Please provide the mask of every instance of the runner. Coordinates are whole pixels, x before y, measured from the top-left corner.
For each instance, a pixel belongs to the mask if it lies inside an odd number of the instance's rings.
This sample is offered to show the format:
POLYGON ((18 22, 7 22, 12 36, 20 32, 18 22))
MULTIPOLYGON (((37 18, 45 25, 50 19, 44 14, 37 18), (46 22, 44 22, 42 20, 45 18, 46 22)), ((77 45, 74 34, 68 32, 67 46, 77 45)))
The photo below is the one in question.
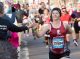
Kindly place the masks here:
MULTIPOLYGON (((71 17, 68 12, 65 6, 64 6, 61 8, 61 12, 62 14, 60 18, 62 22, 66 23, 70 25, 72 24, 71 21, 71 17)), ((69 42, 70 42, 71 36, 68 32, 66 35, 66 40, 69 42)), ((67 44, 69 45, 71 43, 67 44)))
MULTIPOLYGON (((46 7, 44 10, 44 15, 43 13, 42 19, 45 25, 46 24, 50 23, 50 16, 49 11, 46 7)), ((48 43, 49 37, 48 30, 44 36, 45 37, 44 40, 45 38, 46 48, 48 47, 48 43)))
POLYGON ((78 46, 78 42, 80 31, 80 3, 78 3, 77 6, 77 10, 72 13, 72 15, 71 15, 74 21, 74 28, 76 35, 76 37, 77 39, 73 41, 76 46, 78 46))
MULTIPOLYGON (((49 59, 60 59, 61 57, 65 57, 69 58, 70 52, 70 51, 69 47, 66 47, 67 42, 68 43, 66 39, 66 35, 68 32, 72 34, 73 35, 73 39, 74 39, 77 37, 73 34, 75 34, 72 30, 70 26, 67 24, 63 22, 61 22, 60 18, 61 14, 61 10, 58 8, 53 8, 51 14, 51 20, 50 24, 45 24, 41 27, 40 31, 39 31, 35 34, 39 37, 43 36, 48 30, 50 35, 49 46, 49 59)), ((35 23, 34 22, 35 26, 36 27, 39 25, 35 23)))

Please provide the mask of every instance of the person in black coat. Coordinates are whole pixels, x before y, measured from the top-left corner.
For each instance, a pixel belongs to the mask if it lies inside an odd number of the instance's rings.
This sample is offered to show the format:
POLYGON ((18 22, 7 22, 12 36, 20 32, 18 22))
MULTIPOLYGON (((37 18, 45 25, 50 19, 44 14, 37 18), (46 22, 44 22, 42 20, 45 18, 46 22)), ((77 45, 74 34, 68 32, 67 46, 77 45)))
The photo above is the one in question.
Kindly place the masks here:
POLYGON ((17 53, 17 49, 14 48, 8 41, 8 33, 7 32, 8 30, 14 32, 20 32, 28 29, 28 27, 27 26, 23 26, 19 27, 15 25, 9 20, 8 16, 5 16, 4 11, 4 6, 2 2, 0 2, 0 59, 17 59, 18 57, 17 53))

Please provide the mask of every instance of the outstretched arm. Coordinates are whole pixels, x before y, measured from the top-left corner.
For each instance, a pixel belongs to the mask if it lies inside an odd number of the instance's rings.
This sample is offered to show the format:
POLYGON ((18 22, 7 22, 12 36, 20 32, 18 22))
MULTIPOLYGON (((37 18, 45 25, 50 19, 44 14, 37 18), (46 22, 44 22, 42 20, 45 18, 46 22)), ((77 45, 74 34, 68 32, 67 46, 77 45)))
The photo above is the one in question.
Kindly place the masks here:
POLYGON ((27 26, 23 26, 19 27, 10 22, 8 22, 7 26, 8 30, 12 31, 13 32, 20 32, 28 29, 28 27, 27 26))
POLYGON ((49 29, 49 24, 45 24, 43 25, 42 25, 40 29, 38 29, 40 30, 36 32, 36 36, 39 37, 45 36, 44 35, 49 29))

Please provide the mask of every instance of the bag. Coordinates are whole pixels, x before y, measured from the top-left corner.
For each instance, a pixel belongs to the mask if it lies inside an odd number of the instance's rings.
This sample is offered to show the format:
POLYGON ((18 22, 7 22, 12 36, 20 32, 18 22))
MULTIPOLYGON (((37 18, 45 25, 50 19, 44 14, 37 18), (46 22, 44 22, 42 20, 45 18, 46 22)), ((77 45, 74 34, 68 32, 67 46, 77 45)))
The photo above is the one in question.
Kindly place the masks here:
POLYGON ((59 54, 64 53, 64 38, 62 37, 56 37, 52 39, 52 52, 56 54, 59 54))
POLYGON ((19 40, 18 33, 14 32, 10 32, 12 33, 11 38, 8 39, 8 40, 16 49, 19 45, 19 40))

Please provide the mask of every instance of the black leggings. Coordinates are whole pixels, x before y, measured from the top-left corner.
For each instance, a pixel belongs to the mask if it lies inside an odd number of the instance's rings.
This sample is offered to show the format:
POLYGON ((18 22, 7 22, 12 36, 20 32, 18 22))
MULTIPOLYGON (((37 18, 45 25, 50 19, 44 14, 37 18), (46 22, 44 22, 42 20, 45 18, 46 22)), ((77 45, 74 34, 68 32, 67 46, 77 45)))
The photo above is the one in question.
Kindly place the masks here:
POLYGON ((76 34, 79 33, 80 29, 80 27, 78 25, 78 21, 75 21, 74 24, 74 29, 76 34))
POLYGON ((49 59, 59 59, 65 56, 69 56, 70 54, 70 50, 67 51, 62 54, 56 54, 50 51, 49 54, 49 59))

